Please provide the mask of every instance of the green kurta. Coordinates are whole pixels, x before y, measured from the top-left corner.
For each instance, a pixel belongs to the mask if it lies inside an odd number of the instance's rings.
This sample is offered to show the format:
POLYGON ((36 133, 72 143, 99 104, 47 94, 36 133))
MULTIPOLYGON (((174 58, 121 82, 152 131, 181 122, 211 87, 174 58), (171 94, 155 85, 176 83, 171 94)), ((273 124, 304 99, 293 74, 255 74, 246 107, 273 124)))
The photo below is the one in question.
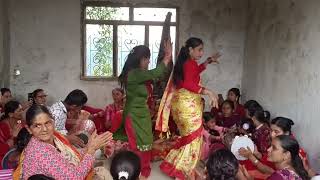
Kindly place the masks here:
POLYGON ((152 126, 150 111, 147 103, 148 93, 145 82, 151 80, 161 77, 161 76, 164 75, 166 68, 162 62, 158 67, 152 70, 145 70, 137 69, 131 70, 128 74, 127 84, 126 89, 127 89, 126 96, 126 102, 123 114, 121 126, 114 134, 114 139, 125 141, 128 141, 128 138, 126 134, 124 129, 125 119, 129 116, 132 121, 132 125, 135 132, 137 148, 141 151, 146 151, 151 150, 153 141, 152 126))

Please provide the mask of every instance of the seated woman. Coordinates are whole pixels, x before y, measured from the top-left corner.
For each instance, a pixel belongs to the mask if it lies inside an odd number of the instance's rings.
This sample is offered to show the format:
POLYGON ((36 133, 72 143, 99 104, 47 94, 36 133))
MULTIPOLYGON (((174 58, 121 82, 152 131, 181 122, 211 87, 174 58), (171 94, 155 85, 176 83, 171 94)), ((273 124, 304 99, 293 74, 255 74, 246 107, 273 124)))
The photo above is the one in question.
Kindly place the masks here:
POLYGON ((6 88, 1 88, 0 105, 0 116, 3 112, 4 114, 4 105, 12 99, 12 94, 10 89, 6 88))
MULTIPOLYGON (((292 135, 291 129, 294 124, 294 123, 291 119, 283 117, 275 117, 271 122, 271 135, 272 139, 280 135, 289 135, 293 137, 294 138, 293 133, 292 135)), ((300 147, 299 154, 300 158, 303 160, 303 164, 309 175, 311 177, 315 176, 316 174, 310 166, 308 160, 307 155, 303 149, 301 148, 300 147)))
POLYGON ((27 179, 31 176, 37 174, 41 174, 57 179, 79 179, 92 178, 93 172, 94 155, 96 150, 105 146, 112 138, 112 134, 108 132, 98 135, 94 132, 90 138, 86 147, 80 152, 75 149, 63 135, 54 130, 55 128, 54 122, 47 108, 41 105, 32 105, 27 112, 26 119, 27 129, 32 136, 20 157, 20 162, 19 166, 15 172, 15 177, 20 177, 23 179, 27 179))
POLYGON ((226 128, 230 128, 235 127, 236 124, 240 122, 240 116, 236 114, 233 113, 234 108, 234 104, 233 102, 229 100, 225 100, 222 104, 222 111, 221 115, 220 112, 217 117, 217 125, 226 128))
MULTIPOLYGON (((20 130, 23 126, 22 115, 23 110, 19 102, 15 101, 10 101, 5 104, 4 109, 4 114, 1 118, 0 125, 0 162, 1 162, 5 154, 14 146, 15 142, 15 140, 20 130)), ((0 164, 0 169, 2 169, 1 165, 0 164)))
POLYGON ((43 89, 37 89, 32 92, 33 104, 43 105, 46 106, 47 104, 47 95, 43 89))
POLYGON ((235 180, 237 176, 239 167, 239 165, 238 161, 231 151, 226 149, 222 149, 218 150, 212 154, 210 156, 206 164, 207 173, 208 175, 207 179, 210 180, 223 180, 221 179, 235 180))
MULTIPOLYGON (((245 103, 245 109, 247 113, 247 117, 251 119, 254 125, 255 129, 252 135, 252 139, 257 147, 258 151, 263 154, 262 155, 267 153, 267 149, 270 147, 271 143, 271 130, 269 126, 270 113, 268 111, 264 111, 261 105, 257 102, 253 100, 251 100, 245 103)), ((261 158, 261 157, 262 156, 258 157, 261 158)))
POLYGON ((122 111, 124 106, 124 99, 125 97, 124 90, 120 88, 116 88, 112 90, 113 103, 106 106, 105 111, 105 120, 104 125, 106 130, 109 130, 111 127, 113 119, 115 115, 118 111, 122 111))
POLYGON ((227 98, 227 99, 233 102, 234 104, 234 114, 236 114, 240 116, 240 119, 245 118, 245 109, 243 105, 239 103, 240 95, 241 97, 240 92, 241 91, 237 88, 232 88, 228 91, 227 98))
POLYGON ((299 156, 299 152, 300 148, 298 143, 293 137, 286 135, 280 135, 273 139, 271 147, 268 150, 268 160, 274 163, 277 170, 267 179, 270 180, 306 180, 310 179, 306 170, 304 169, 302 161, 300 157, 299 156))
POLYGON ((86 112, 90 113, 89 119, 91 119, 94 123, 97 130, 97 133, 100 134, 107 131, 111 131, 109 130, 107 130, 105 126, 105 113, 103 109, 96 108, 86 105, 82 107, 83 112, 84 111, 88 111, 86 112))

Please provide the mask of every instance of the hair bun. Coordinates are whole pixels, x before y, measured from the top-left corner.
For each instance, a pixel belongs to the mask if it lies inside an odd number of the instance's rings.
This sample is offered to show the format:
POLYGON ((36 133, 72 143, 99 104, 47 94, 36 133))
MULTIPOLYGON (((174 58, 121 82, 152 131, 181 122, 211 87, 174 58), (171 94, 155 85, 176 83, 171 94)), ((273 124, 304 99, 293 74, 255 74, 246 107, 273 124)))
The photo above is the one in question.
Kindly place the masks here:
POLYGON ((294 125, 293 119, 292 121, 290 118, 289 123, 291 126, 294 125))

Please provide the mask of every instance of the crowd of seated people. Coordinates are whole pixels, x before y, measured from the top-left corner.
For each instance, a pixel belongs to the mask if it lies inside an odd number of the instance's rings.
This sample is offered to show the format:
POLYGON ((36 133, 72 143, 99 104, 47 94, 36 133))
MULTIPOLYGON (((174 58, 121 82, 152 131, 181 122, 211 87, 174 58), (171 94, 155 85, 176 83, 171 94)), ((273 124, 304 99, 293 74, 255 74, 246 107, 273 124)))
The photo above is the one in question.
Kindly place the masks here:
MULTIPOLYGON (((1 88, 0 109, 1 116, 0 125, 0 162, 10 152, 11 155, 5 167, 0 166, 0 169, 14 169, 13 175, 14 179, 89 179, 95 176, 94 169, 95 156, 96 150, 103 148, 106 157, 114 157, 112 163, 109 176, 115 179, 138 179, 140 171, 139 157, 132 152, 126 150, 127 143, 112 140, 112 134, 122 120, 122 113, 125 101, 125 93, 121 88, 112 89, 113 102, 102 109, 87 105, 88 97, 82 90, 77 89, 72 91, 61 101, 57 102, 50 106, 47 101, 47 93, 42 89, 37 89, 32 92, 32 101, 21 103, 13 98, 9 88, 1 88), (120 169, 126 167, 126 171, 120 169), (14 150, 15 154, 9 151, 14 150)), ((285 179, 309 179, 317 175, 310 165, 306 152, 299 145, 291 129, 294 124, 294 120, 284 117, 276 117, 270 121, 270 114, 256 100, 249 100, 244 105, 240 104, 240 89, 233 88, 228 91, 226 100, 221 101, 219 108, 215 108, 203 113, 203 146, 201 159, 206 165, 205 179, 238 179, 242 180, 249 179, 268 179, 272 180, 285 179), (255 149, 241 148, 238 153, 247 160, 238 160, 231 151, 231 145, 235 137, 244 135, 252 139, 255 145, 255 149)), ((159 138, 160 134, 155 131, 155 141, 153 153, 154 159, 161 160, 174 146, 175 138, 179 137, 179 133, 172 119, 170 125, 171 136, 167 142, 159 138)), ((154 121, 157 117, 157 111, 160 101, 149 101, 156 103, 149 109, 154 121)))

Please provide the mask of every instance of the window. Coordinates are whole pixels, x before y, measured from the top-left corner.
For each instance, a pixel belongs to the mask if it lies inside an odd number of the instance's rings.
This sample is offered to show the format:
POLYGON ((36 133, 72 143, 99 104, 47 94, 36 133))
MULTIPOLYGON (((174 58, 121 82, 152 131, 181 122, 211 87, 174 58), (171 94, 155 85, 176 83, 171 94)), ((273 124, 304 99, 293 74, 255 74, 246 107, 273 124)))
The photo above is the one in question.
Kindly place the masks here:
POLYGON ((117 77, 121 72, 127 56, 133 47, 139 45, 147 45, 150 49, 151 53, 149 69, 152 69, 156 67, 158 53, 159 49, 163 23, 168 12, 172 12, 170 28, 171 41, 173 42, 173 49, 177 49, 175 47, 177 41, 176 37, 177 31, 177 8, 166 8, 122 6, 107 6, 104 4, 92 2, 85 2, 82 6, 82 14, 81 18, 82 22, 82 55, 83 61, 82 66, 82 77, 85 79, 96 79, 117 77))

